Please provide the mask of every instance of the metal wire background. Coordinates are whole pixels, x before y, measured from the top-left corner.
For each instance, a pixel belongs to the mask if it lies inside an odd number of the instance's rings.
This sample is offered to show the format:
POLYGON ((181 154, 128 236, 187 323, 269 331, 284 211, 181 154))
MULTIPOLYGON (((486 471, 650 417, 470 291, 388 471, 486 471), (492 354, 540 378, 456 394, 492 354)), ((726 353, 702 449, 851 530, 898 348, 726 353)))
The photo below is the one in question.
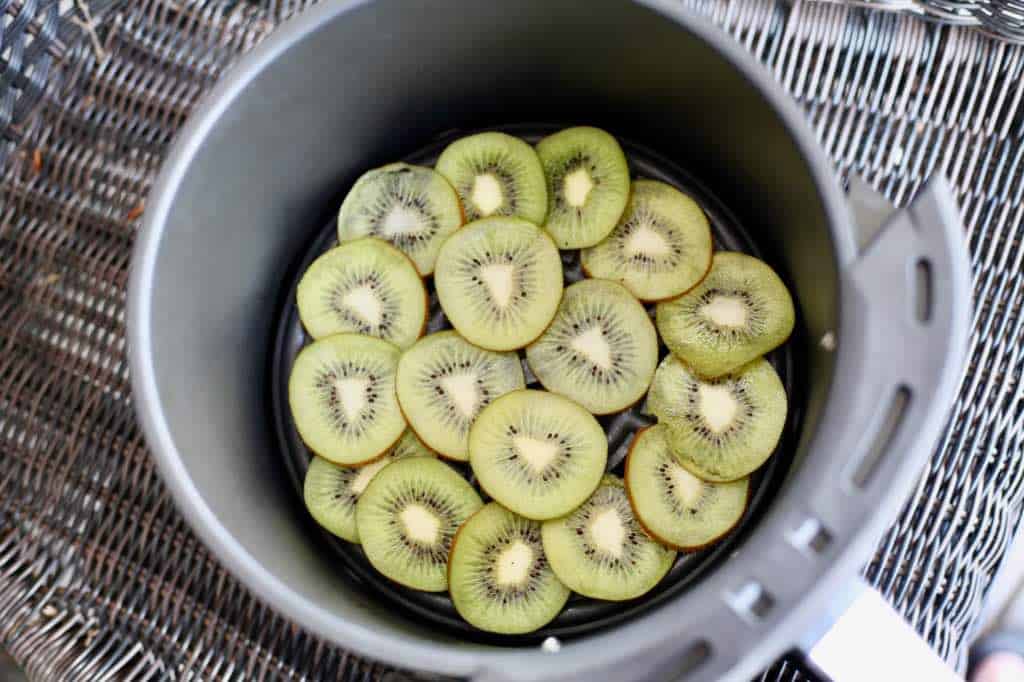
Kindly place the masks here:
MULTIPOLYGON (((124 305, 131 246, 151 183, 175 131, 223 69, 309 0, 89 0, 0 0, 0 641, 35 680, 370 680, 390 677, 388 670, 318 640, 268 609, 229 576, 190 533, 157 476, 133 416, 124 347, 124 305)), ((857 172, 899 204, 906 203, 930 174, 943 172, 954 182, 964 214, 973 263, 976 303, 971 360, 947 434, 902 515, 883 540, 865 573, 943 656, 960 667, 982 599, 1020 517, 1024 493, 1024 386, 1024 315, 1024 199, 1024 49, 968 29, 853 6, 780 0, 679 0, 715 20, 768 66, 801 104, 840 173, 857 172)), ((793 660, 782 660, 761 680, 807 680, 793 660)))

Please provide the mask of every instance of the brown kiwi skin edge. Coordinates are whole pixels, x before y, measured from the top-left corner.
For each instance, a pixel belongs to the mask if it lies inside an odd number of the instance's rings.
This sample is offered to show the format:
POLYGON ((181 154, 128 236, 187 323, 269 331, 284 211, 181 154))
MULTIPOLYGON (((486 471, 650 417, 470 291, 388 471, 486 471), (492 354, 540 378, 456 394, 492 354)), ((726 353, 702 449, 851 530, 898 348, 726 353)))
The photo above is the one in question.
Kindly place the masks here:
MULTIPOLYGON (((631 291, 629 293, 642 304, 648 303, 653 304, 670 301, 674 300, 689 293, 702 283, 709 273, 712 266, 714 254, 714 250, 712 250, 709 256, 707 265, 702 275, 693 285, 682 292, 671 296, 660 298, 641 298, 631 291)), ((586 268, 581 258, 580 263, 581 269, 586 277, 590 279, 608 279, 594 277, 586 268)), ((624 285, 620 280, 608 280, 624 285)))
MULTIPOLYGON (((645 400, 650 387, 649 383, 646 389, 639 398, 628 405, 617 409, 605 412, 592 412, 584 407, 583 409, 590 414, 597 416, 603 416, 628 410, 645 400)), ((565 398, 579 405, 579 403, 572 398, 550 388, 546 385, 536 372, 530 363, 528 357, 523 357, 532 374, 536 377, 538 382, 543 386, 545 391, 565 398)), ((605 280, 609 282, 614 280, 605 280)), ((653 375, 651 380, 653 383, 653 375)))
POLYGON ((430 316, 430 297, 426 282, 423 282, 425 276, 420 273, 416 265, 409 256, 386 241, 376 237, 372 238, 378 239, 397 251, 412 265, 413 269, 419 276, 423 285, 425 303, 423 320, 416 338, 417 340, 423 337, 426 331, 430 316))
POLYGON ((744 508, 734 524, 712 539, 705 543, 697 545, 680 545, 669 542, 660 537, 649 529, 644 523, 637 509, 630 492, 629 480, 630 472, 630 465, 634 448, 642 433, 652 427, 645 427, 636 431, 625 461, 624 474, 624 485, 627 496, 634 513, 634 517, 646 533, 658 543, 681 552, 696 552, 710 547, 718 543, 727 535, 732 532, 745 516, 749 507, 751 496, 750 490, 748 486, 744 508))
POLYGON ((450 588, 451 580, 451 571, 452 561, 451 561, 456 545, 463 530, 468 522, 487 506, 486 502, 482 507, 464 520, 457 530, 453 538, 448 554, 448 559, 446 563, 446 581, 450 588))
POLYGON ((404 433, 404 429, 400 432, 398 437, 396 438, 380 452, 364 460, 354 463, 341 463, 337 462, 315 450, 314 448, 304 441, 302 441, 306 448, 315 455, 337 466, 352 468, 358 468, 374 462, 380 459, 388 453, 398 442, 404 433))
MULTIPOLYGON (((460 224, 452 234, 463 228, 466 224, 466 215, 465 208, 462 201, 453 185, 441 174, 437 173, 452 189, 456 196, 457 203, 459 208, 460 218, 460 224)), ((433 272, 429 273, 421 273, 414 263, 414 268, 422 279, 433 276, 433 272)), ((428 312, 424 322, 424 332, 429 318, 429 291, 427 294, 427 306, 428 312)), ((445 238, 446 241, 451 235, 445 238)), ((431 170, 436 170, 431 167, 431 170)))
POLYGON ((442 461, 454 463, 460 463, 464 464, 468 463, 468 456, 466 460, 461 460, 441 452, 429 446, 416 430, 408 418, 404 409, 401 404, 401 401, 398 401, 400 411, 406 423, 407 428, 411 430, 424 447, 438 456, 442 461))

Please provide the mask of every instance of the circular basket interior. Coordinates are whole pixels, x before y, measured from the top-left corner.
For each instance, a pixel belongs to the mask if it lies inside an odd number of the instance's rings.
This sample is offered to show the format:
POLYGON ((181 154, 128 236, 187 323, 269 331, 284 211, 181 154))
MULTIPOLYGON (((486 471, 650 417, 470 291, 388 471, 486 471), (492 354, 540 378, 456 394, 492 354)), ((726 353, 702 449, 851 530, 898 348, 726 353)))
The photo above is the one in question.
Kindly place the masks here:
MULTIPOLYGON (((780 485, 792 461, 800 429, 806 382, 805 368, 796 360, 803 357, 798 325, 791 340, 768 356, 785 385, 789 404, 787 422, 778 447, 766 464, 753 475, 750 502, 742 520, 721 542, 697 552, 680 553, 673 567, 656 587, 639 598, 625 602, 609 602, 573 595, 561 613, 545 627, 525 635, 496 635, 478 630, 460 618, 448 594, 418 591, 389 581, 372 567, 359 546, 338 539, 309 520, 322 551, 337 556, 340 565, 339 580, 350 580, 376 597, 383 607, 399 610, 420 623, 472 641, 509 646, 533 645, 551 636, 566 640, 620 623, 697 586, 702 576, 733 554, 743 536, 750 531, 780 485)), ((342 196, 328 208, 331 216, 292 269, 277 311, 270 369, 271 414, 282 457, 298 505, 302 505, 303 480, 312 454, 300 439, 290 415, 287 398, 288 377, 296 354, 311 340, 301 326, 294 294, 303 272, 316 257, 337 244, 336 213, 342 196)), ((680 189, 702 206, 710 222, 717 250, 741 251, 764 258, 751 234, 708 189, 683 169, 646 148, 618 136, 630 164, 631 177, 661 180, 680 189)), ((644 400, 627 410, 598 418, 607 433, 609 444, 608 471, 622 476, 624 460, 634 433, 656 421, 643 412, 644 400)), ((472 132, 452 131, 403 159, 409 163, 432 166, 447 143, 472 132)), ((451 327, 440 308, 430 276, 425 280, 430 297, 428 333, 451 327)), ((584 279, 577 250, 562 252, 566 285, 584 279)), ((500 127, 532 143, 559 127, 544 125, 500 127)), ((523 359, 523 365, 529 388, 541 388, 523 359)), ((469 466, 448 462, 471 480, 469 466)), ((663 344, 659 345, 659 359, 668 353, 663 344)), ((654 305, 645 306, 653 317, 654 305)))

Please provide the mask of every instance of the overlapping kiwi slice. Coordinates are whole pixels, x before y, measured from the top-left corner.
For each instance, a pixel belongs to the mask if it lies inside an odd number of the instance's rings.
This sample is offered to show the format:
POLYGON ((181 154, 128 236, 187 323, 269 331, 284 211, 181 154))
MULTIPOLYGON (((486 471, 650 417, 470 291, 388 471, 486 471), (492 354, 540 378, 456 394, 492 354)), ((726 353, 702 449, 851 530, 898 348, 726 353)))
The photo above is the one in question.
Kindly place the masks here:
POLYGON ((622 481, 613 475, 606 475, 592 495, 579 507, 564 517, 547 521, 542 526, 543 546, 555 575, 573 591, 592 598, 619 601, 637 598, 652 589, 666 574, 675 560, 676 552, 652 540, 635 518, 622 481))
POLYGON ((480 414, 470 430, 469 447, 470 464, 479 484, 493 498, 509 509, 530 519, 543 520, 563 515, 580 505, 593 491, 603 475, 607 459, 607 437, 594 417, 577 403, 556 394, 535 390, 521 390, 509 393, 497 399, 480 414))
POLYGON ((410 259, 385 241, 374 238, 363 238, 336 247, 323 254, 308 267, 297 288, 297 306, 303 325, 314 339, 338 333, 353 332, 381 338, 407 349, 422 333, 427 319, 427 294, 421 278, 410 259))
POLYGON ((304 482, 304 502, 312 517, 323 527, 334 535, 353 543, 359 542, 355 516, 357 500, 376 474, 391 462, 407 457, 422 456, 433 457, 434 453, 422 444, 411 430, 407 430, 395 446, 380 457, 359 467, 343 466, 335 464, 318 456, 314 456, 307 470, 304 482))
POLYGON ((574 249, 592 246, 606 238, 619 220, 627 204, 630 188, 629 170, 626 158, 617 140, 607 132, 593 127, 577 127, 566 129, 542 139, 536 147, 548 184, 548 208, 545 227, 561 249, 574 249))
POLYGON ((466 226, 446 240, 438 256, 435 284, 441 306, 450 322, 461 335, 473 344, 492 350, 509 350, 521 348, 539 336, 551 321, 561 298, 563 283, 562 263, 557 249, 549 236, 535 225, 519 218, 497 217, 480 220, 466 226))
POLYGON ((733 482, 721 483, 707 482, 695 476, 679 463, 669 444, 667 425, 659 424, 637 432, 626 460, 625 486, 636 517, 649 534, 663 544, 684 551, 694 551, 715 542, 731 530, 741 519, 748 503, 750 480, 746 477, 733 482))
POLYGON ((567 601, 571 591, 555 576, 547 560, 542 543, 540 522, 526 519, 493 502, 486 505, 467 520, 457 534, 448 560, 448 580, 451 597, 458 612, 466 621, 482 630, 504 634, 515 634, 532 632, 547 624, 559 613, 567 601))
POLYGON ((425 591, 444 591, 447 587, 447 563, 452 541, 459 527, 484 504, 479 495, 466 480, 446 464, 434 458, 412 457, 390 463, 374 476, 356 504, 356 516, 358 535, 367 558, 377 571, 398 583, 425 591))
POLYGON ((391 243, 411 259, 422 276, 433 272, 436 258, 442 242, 462 225, 464 220, 461 204, 455 190, 443 176, 432 169, 403 163, 394 163, 368 172, 358 179, 346 197, 341 207, 338 220, 338 238, 341 243, 366 236, 379 237, 391 243))
POLYGON ((648 409, 667 425, 668 443, 681 464, 701 479, 714 482, 734 481, 747 476, 761 466, 773 452, 781 436, 787 413, 787 400, 783 384, 771 364, 761 357, 733 373, 714 379, 703 379, 672 355, 668 356, 657 369, 648 400, 648 409))
POLYGON ((622 410, 640 400, 650 384, 657 364, 658 350, 657 333, 644 308, 622 285, 608 280, 586 279, 566 288, 554 320, 544 334, 527 348, 527 361, 533 373, 548 390, 567 396, 595 414, 606 414, 622 410))
POLYGON ((657 328, 669 349, 702 376, 715 377, 732 371, 777 347, 788 338, 794 326, 795 312, 790 294, 778 275, 765 263, 754 257, 734 252, 719 252, 714 255, 709 273, 701 283, 686 294, 657 306, 657 328))
POLYGON ((441 154, 436 165, 436 170, 446 177, 459 194, 468 222, 491 216, 517 216, 536 224, 542 225, 547 212, 547 190, 545 176, 537 154, 531 146, 522 140, 501 132, 486 132, 462 138, 450 144, 441 154))
POLYGON ((315 341, 301 350, 294 361, 288 386, 289 403, 296 428, 302 439, 314 453, 338 464, 355 465, 367 462, 381 455, 399 439, 406 427, 395 393, 395 377, 400 351, 396 346, 380 339, 358 334, 338 334, 315 341))
POLYGON ((589 276, 619 281, 641 301, 655 301, 678 296, 698 284, 710 267, 712 255, 712 240, 709 223, 702 209, 692 199, 668 184, 652 180, 633 181, 631 196, 625 211, 611 234, 598 244, 581 252, 582 266, 589 276))
POLYGON ((488 351, 471 344, 453 331, 443 331, 424 338, 403 354, 397 369, 397 393, 400 405, 410 425, 429 446, 444 456, 458 460, 468 460, 468 440, 470 427, 481 411, 494 400, 509 391, 525 388, 524 373, 516 353, 488 351))

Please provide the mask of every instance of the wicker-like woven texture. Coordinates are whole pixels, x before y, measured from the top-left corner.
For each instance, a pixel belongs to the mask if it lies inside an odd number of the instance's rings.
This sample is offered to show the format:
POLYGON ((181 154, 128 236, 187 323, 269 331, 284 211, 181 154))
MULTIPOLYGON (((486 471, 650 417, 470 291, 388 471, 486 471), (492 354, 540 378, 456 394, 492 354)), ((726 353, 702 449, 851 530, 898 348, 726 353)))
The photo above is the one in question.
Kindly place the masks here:
MULTIPOLYGON (((377 680, 386 670, 319 641, 263 606, 220 567, 184 524, 159 480, 133 416, 125 355, 124 305, 131 246, 152 180, 177 128, 226 66, 308 2, 205 0, 74 0, 0 0, 0 642, 37 680, 300 679, 377 680)), ((898 203, 905 203, 932 172, 952 178, 964 211, 973 262, 977 302, 971 360, 951 426, 906 510, 882 542, 866 574, 950 662, 960 665, 982 597, 1019 519, 1024 494, 1022 353, 1024 166, 1024 51, 974 32, 846 6, 763 0, 682 0, 716 20, 766 64, 801 103, 841 173, 854 169, 898 203)), ((791 662, 780 662, 764 680, 804 680, 791 662)))

